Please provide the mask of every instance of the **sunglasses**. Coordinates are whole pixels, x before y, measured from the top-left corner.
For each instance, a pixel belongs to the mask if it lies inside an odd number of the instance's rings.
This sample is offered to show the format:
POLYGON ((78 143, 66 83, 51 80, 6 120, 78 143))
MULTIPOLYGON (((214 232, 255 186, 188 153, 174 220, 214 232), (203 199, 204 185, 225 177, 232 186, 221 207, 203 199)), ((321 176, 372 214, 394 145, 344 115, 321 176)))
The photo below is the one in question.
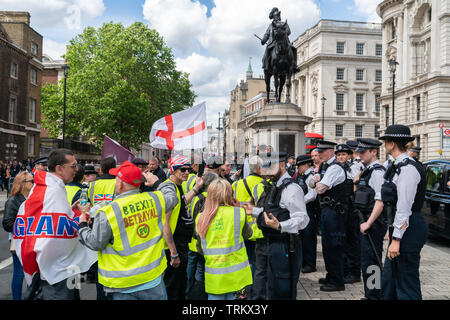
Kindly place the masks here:
POLYGON ((187 170, 188 172, 190 168, 180 168, 179 170, 183 173, 187 172, 187 170))
POLYGON ((72 165, 67 165, 65 164, 61 166, 67 166, 73 169, 76 169, 77 167, 77 163, 76 163, 72 165))

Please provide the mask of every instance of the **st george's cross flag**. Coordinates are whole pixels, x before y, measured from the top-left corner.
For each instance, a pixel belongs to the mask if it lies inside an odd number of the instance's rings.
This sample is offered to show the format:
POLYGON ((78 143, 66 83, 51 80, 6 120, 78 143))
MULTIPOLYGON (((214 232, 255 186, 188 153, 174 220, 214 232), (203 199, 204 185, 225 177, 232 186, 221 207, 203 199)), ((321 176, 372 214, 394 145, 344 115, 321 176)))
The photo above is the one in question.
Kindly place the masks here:
POLYGON ((150 143, 153 148, 172 150, 197 149, 207 147, 208 143, 208 138, 206 124, 206 104, 204 102, 191 108, 172 114, 166 116, 158 120, 153 124, 150 135, 150 143))
POLYGON ((34 185, 27 199, 20 206, 13 229, 13 239, 17 255, 22 265, 27 285, 31 284, 34 274, 40 271, 40 278, 47 281, 51 285, 86 271, 96 262, 98 257, 97 252, 93 251, 82 245, 78 239, 78 224, 81 211, 73 210, 68 202, 64 183, 62 179, 55 175, 44 171, 37 171, 34 176, 34 185))

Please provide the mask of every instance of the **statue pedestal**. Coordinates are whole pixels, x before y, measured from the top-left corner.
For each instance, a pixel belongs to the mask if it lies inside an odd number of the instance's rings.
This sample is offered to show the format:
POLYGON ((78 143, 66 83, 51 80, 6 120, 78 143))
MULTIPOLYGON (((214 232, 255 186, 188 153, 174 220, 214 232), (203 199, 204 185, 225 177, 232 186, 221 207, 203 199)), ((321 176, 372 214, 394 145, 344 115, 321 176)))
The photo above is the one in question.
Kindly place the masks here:
POLYGON ((266 145, 271 147, 271 151, 278 152, 286 152, 290 155, 298 156, 306 153, 305 146, 305 125, 311 123, 312 118, 302 114, 301 110, 297 105, 290 103, 270 103, 263 107, 255 116, 251 118, 247 124, 249 128, 253 129, 253 145, 266 145))

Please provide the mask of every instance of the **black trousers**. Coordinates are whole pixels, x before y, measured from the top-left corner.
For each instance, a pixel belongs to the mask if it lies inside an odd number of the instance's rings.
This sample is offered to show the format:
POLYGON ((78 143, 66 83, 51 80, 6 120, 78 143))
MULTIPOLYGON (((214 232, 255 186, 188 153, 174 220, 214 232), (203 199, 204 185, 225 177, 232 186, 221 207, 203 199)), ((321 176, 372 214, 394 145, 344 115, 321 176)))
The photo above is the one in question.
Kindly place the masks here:
POLYGON ((40 281, 41 292, 36 299, 40 300, 80 300, 79 289, 73 288, 74 284, 69 282, 71 281, 68 278, 57 283, 50 285, 47 281, 43 280, 40 281))
POLYGON ((170 250, 166 250, 166 256, 168 265, 164 275, 164 280, 168 297, 168 300, 185 300, 185 294, 187 283, 187 274, 188 252, 188 241, 178 240, 174 239, 175 243, 180 259, 180 266, 177 268, 172 267, 170 264, 171 259, 170 250))

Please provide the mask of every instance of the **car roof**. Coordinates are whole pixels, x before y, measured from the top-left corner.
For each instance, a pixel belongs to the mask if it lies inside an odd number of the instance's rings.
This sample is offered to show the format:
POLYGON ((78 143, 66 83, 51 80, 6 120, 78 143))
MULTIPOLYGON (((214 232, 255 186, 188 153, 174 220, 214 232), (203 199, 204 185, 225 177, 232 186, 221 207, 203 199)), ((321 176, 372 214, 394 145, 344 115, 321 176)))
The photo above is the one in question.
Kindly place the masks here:
POLYGON ((436 160, 431 160, 424 163, 425 165, 438 164, 443 164, 450 165, 450 160, 446 159, 438 159, 436 160))

